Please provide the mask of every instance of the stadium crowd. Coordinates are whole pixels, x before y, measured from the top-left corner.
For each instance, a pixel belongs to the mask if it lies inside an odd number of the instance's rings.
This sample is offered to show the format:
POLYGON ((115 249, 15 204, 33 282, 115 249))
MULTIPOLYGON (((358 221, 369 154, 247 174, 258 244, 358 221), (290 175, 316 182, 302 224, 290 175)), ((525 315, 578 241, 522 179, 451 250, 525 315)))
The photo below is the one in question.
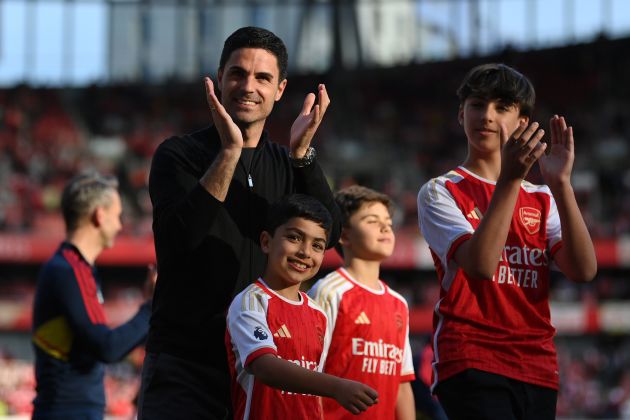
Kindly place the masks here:
MULTIPOLYGON (((388 193, 399 206, 396 223, 399 232, 417 236, 416 195, 420 185, 462 161, 467 145, 455 118, 458 104, 455 91, 459 79, 471 65, 484 61, 504 61, 530 75, 539 93, 534 117, 545 125, 553 112, 563 113, 576 130, 575 184, 581 209, 594 238, 615 238, 630 234, 630 171, 627 164, 630 153, 630 83, 625 76, 630 68, 630 57, 624 53, 630 46, 630 39, 522 53, 508 50, 495 57, 346 73, 342 72, 323 76, 334 105, 318 134, 316 147, 334 189, 357 182, 388 193)), ((0 233, 29 233, 57 231, 64 227, 58 213, 61 190, 66 180, 86 166, 118 175, 125 213, 127 235, 149 235, 151 231, 151 209, 147 189, 148 170, 154 150, 169 134, 189 132, 210 122, 201 80, 196 83, 168 83, 158 86, 127 85, 64 89, 38 88, 23 86, 0 90, 0 233)), ((593 334, 585 338, 562 336, 557 339, 562 378, 558 406, 559 417, 630 418, 630 337, 593 334)), ((33 394, 32 363, 0 350, 0 414, 30 413, 33 394)), ((142 354, 135 354, 127 361, 109 368, 106 386, 109 415, 132 416, 142 354)), ((630 299, 630 286, 618 274, 602 272, 595 283, 581 288, 558 279, 551 292, 554 301, 580 301, 587 291, 601 300, 630 299)), ((274 138, 287 139, 293 111, 299 107, 305 91, 322 77, 290 76, 285 98, 270 118, 268 128, 274 138)), ((414 289, 400 283, 411 305, 434 301, 425 295, 436 292, 430 285, 414 289)))

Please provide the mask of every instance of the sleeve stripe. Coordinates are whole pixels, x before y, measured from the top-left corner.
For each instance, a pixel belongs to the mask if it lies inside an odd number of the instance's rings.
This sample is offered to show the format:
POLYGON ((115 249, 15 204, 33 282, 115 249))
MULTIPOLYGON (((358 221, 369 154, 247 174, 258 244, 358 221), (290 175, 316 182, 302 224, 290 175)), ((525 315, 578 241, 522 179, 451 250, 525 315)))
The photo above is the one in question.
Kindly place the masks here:
POLYGON ((276 355, 277 353, 275 349, 271 347, 263 347, 254 351, 249 354, 245 361, 244 366, 245 367, 249 366, 254 360, 261 356, 265 354, 271 354, 276 355))
POLYGON ((468 233, 464 233, 456 239, 455 240, 451 245, 447 255, 447 261, 444 262, 445 265, 449 263, 447 262, 452 259, 455 253, 461 244, 472 236, 472 234, 468 233))
POLYGON ((93 324, 104 324, 104 317, 100 303, 96 301, 95 296, 91 296, 88 292, 89 284, 90 279, 94 284, 95 282, 90 272, 86 278, 85 268, 74 254, 66 250, 64 252, 64 256, 71 266, 74 272, 76 281, 77 281, 82 297, 88 317, 93 324))
POLYGON ((555 255, 562 246, 562 240, 558 240, 551 248, 550 253, 551 257, 554 257, 555 255))

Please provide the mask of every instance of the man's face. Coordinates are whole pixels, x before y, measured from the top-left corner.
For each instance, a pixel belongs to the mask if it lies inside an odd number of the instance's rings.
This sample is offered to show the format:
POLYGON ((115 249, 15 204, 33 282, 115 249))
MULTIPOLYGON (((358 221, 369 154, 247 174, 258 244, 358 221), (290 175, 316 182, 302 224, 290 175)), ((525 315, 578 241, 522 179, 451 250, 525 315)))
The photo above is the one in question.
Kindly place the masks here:
POLYGON ((110 248, 113 246, 115 238, 122 228, 121 218, 122 208, 120 196, 118 192, 115 191, 111 193, 112 195, 112 200, 110 206, 102 206, 96 209, 99 213, 99 227, 101 240, 103 248, 110 248))
POLYGON ((274 103, 280 99, 286 86, 287 80, 279 81, 279 70, 276 57, 269 51, 258 48, 243 48, 233 51, 224 67, 218 71, 218 87, 221 92, 221 102, 238 127, 246 127, 259 123, 263 123, 272 111, 274 103))
POLYGON ((268 256, 268 260, 264 278, 271 287, 283 288, 298 284, 311 278, 316 275, 322 263, 326 246, 326 232, 320 225, 312 221, 300 217, 296 217, 291 219, 286 223, 278 227, 272 237, 268 232, 263 232, 261 236, 261 248, 268 256))
POLYGON ((393 252, 395 244, 395 236, 392 227, 392 220, 388 209, 382 202, 367 202, 362 205, 350 218, 348 222, 349 226, 343 228, 341 240, 341 243, 344 248, 344 254, 355 257, 367 260, 381 261, 390 256, 393 252))
POLYGON ((459 111, 459 121, 463 126, 470 145, 472 147, 481 152, 493 152, 500 149, 501 145, 501 137, 500 126, 505 125, 509 136, 516 130, 521 121, 528 121, 528 117, 519 115, 520 111, 518 105, 511 104, 507 104, 499 100, 491 100, 474 97, 468 97, 459 111))

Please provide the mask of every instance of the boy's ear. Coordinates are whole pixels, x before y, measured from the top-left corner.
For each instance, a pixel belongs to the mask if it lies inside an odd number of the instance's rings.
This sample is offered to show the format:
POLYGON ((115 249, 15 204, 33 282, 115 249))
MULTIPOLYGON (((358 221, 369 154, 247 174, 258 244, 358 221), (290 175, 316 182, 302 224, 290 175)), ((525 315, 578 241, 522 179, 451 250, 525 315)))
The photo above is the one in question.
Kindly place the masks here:
POLYGON ((338 239, 339 244, 345 247, 349 246, 349 242, 348 231, 346 228, 342 228, 341 234, 339 240, 338 239))
POLYGON ((519 123, 524 122, 526 124, 530 123, 529 122, 529 117, 524 115, 523 115, 519 117, 519 123))
POLYGON ((461 104, 458 111, 458 121, 460 125, 463 125, 464 117, 464 112, 463 107, 461 104))
POLYGON ((269 244, 271 240, 271 235, 266 231, 262 231, 260 235, 260 245, 262 250, 265 254, 269 253, 270 246, 269 244))

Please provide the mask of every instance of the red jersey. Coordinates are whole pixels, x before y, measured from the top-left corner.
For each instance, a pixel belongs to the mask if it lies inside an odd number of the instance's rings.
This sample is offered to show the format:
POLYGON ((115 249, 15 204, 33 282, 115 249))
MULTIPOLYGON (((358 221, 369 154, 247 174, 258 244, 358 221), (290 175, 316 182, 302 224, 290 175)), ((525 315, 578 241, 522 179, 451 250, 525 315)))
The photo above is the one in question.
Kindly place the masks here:
POLYGON ((433 319, 434 375, 432 389, 442 380, 471 367, 533 384, 558 389, 558 369, 554 340, 555 330, 551 324, 548 297, 552 257, 561 245, 560 222, 555 202, 548 187, 522 182, 506 242, 495 275, 489 279, 471 279, 456 263, 453 256, 459 245, 470 238, 486 211, 495 188, 495 183, 480 177, 461 167, 430 181, 421 188, 418 198, 418 215, 421 232, 429 245, 441 286, 439 300, 435 306, 433 319))
POLYGON ((361 382, 377 390, 379 394, 379 402, 358 416, 352 415, 333 399, 323 399, 325 419, 353 419, 357 418, 384 419, 394 419, 396 402, 400 383, 415 379, 409 337, 409 317, 407 304, 404 298, 381 281, 379 290, 371 289, 359 283, 344 269, 340 268, 317 282, 308 293, 324 310, 327 316, 332 337, 324 367, 326 373, 361 382))
POLYGON ((321 400, 320 396, 297 394, 270 387, 262 383, 246 371, 245 367, 259 356, 269 353, 308 369, 322 371, 327 323, 326 314, 304 293, 300 291, 300 302, 290 301, 268 288, 261 278, 234 298, 230 306, 227 317, 226 345, 228 352, 228 360, 232 383, 232 397, 235 419, 260 419, 283 418, 322 419, 321 400))

